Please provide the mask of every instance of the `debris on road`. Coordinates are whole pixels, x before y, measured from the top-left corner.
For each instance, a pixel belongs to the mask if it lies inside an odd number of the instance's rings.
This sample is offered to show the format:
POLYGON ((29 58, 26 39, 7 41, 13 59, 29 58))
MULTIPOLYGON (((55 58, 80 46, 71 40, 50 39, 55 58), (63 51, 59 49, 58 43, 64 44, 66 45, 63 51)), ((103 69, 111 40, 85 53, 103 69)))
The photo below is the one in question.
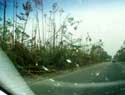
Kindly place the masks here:
POLYGON ((45 71, 49 71, 49 69, 47 67, 43 66, 42 67, 45 71))
POLYGON ((69 63, 72 63, 70 59, 65 60, 69 63))
POLYGON ((49 79, 50 81, 55 82, 55 80, 53 79, 49 79))
POLYGON ((79 83, 74 83, 75 86, 79 85, 77 84, 79 83))
POLYGON ((96 74, 97 77, 101 75, 100 74, 98 71, 96 74))

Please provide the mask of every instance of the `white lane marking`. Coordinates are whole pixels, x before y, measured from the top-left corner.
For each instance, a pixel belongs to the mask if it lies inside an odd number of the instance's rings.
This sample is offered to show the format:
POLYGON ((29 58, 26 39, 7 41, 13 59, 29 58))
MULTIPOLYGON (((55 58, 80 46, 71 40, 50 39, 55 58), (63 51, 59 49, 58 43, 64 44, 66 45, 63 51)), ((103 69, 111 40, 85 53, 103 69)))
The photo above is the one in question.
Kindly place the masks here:
MULTIPOLYGON (((56 81, 55 79, 55 82, 51 82, 50 84, 50 81, 44 83, 47 85, 50 85, 55 86, 55 84, 59 83, 61 87, 65 87, 76 88, 89 88, 102 87, 107 87, 112 86, 123 85, 124 84, 125 86, 125 81, 121 81, 123 80, 119 81, 107 82, 101 82, 87 83, 74 83, 68 82, 56 81)), ((46 79, 46 81, 47 81, 47 80, 46 79)))

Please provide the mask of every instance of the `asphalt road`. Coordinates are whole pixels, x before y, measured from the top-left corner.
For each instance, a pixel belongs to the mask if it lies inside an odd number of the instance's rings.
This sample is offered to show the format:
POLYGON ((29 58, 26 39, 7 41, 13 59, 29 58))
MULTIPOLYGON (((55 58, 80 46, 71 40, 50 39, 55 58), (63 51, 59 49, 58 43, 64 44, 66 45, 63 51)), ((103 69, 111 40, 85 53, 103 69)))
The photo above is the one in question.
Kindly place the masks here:
POLYGON ((38 80, 31 83, 29 85, 31 88, 36 94, 37 95, 125 95, 125 63, 101 63, 103 64, 99 64, 85 68, 84 69, 80 68, 79 70, 64 74, 63 75, 59 75, 55 77, 43 80, 38 80))

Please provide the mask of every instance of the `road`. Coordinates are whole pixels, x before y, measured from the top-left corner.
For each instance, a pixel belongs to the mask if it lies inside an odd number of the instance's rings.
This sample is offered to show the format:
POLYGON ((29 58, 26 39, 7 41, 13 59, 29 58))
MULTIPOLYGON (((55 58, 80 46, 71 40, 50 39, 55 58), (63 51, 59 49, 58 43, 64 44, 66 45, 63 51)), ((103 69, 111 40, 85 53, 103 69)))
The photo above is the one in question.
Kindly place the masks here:
POLYGON ((99 64, 87 67, 82 69, 82 68, 79 69, 75 71, 61 75, 59 75, 55 77, 43 80, 38 80, 31 83, 29 85, 31 88, 36 94, 37 95, 125 95, 125 64, 123 63, 101 63, 103 64, 99 64))

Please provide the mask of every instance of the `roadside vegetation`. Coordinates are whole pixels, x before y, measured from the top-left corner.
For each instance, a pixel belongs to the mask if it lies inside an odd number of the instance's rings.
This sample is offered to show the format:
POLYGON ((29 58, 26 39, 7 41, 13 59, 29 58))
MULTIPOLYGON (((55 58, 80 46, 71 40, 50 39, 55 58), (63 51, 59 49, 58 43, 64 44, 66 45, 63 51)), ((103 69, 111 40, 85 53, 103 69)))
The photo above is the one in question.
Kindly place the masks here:
POLYGON ((1 15, 0 20, 0 44, 1 48, 5 51, 16 67, 20 72, 25 73, 33 73, 35 74, 49 72, 49 73, 54 72, 61 70, 72 69, 76 68, 90 64, 99 63, 109 61, 111 61, 111 56, 104 50, 103 46, 103 42, 100 38, 98 42, 93 41, 92 37, 90 37, 89 33, 87 33, 86 38, 87 39, 79 38, 74 38, 72 32, 77 30, 81 21, 78 21, 74 19, 76 18, 69 15, 64 15, 66 14, 64 11, 56 2, 52 4, 52 6, 49 12, 47 13, 44 12, 44 1, 42 0, 33 0, 31 1, 27 0, 21 4, 17 0, 13 0, 13 11, 12 18, 10 18, 7 14, 7 9, 8 5, 10 2, 6 0, 1 0, 0 3, 2 7, 0 7, 1 13, 3 12, 3 15, 1 15), (34 20, 32 24, 30 22, 31 16, 32 16, 34 20), (69 31, 69 27, 72 28, 72 31, 69 31), (59 15, 58 17, 57 19, 57 15, 59 15), (85 44, 84 42, 83 40, 85 40, 85 44))
POLYGON ((114 62, 125 62, 125 41, 124 41, 121 47, 116 53, 113 59, 114 62))

